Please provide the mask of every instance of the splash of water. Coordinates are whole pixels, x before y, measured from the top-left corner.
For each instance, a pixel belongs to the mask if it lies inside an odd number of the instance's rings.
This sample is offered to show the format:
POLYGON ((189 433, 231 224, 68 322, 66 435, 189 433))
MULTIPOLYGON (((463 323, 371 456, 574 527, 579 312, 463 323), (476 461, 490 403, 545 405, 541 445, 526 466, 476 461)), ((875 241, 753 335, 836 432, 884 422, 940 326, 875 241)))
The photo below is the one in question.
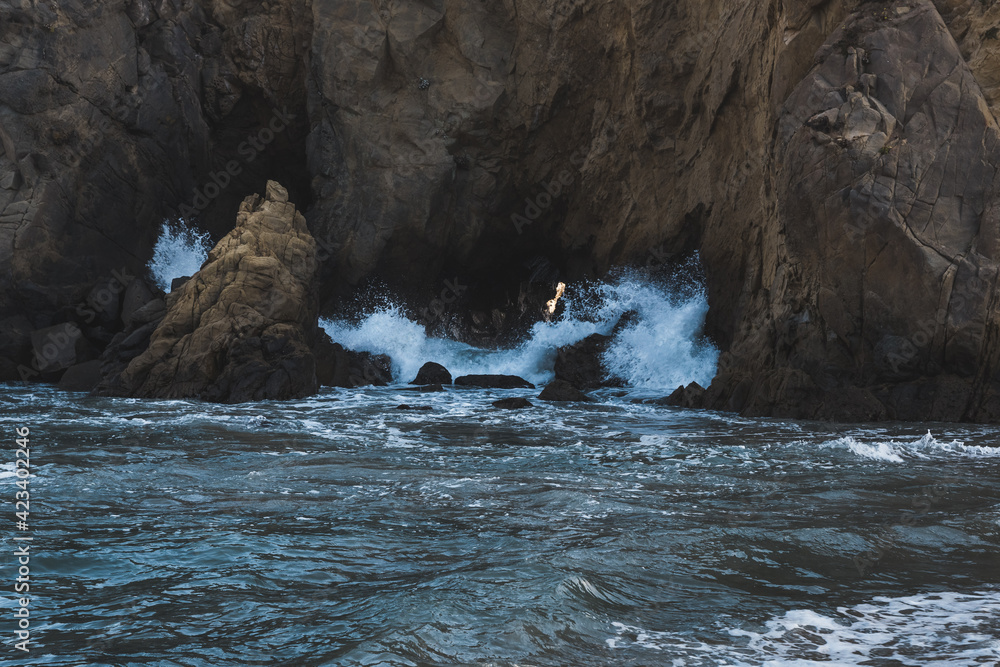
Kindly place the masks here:
POLYGON ((510 374, 520 376, 538 385, 552 381, 557 348, 577 342, 594 333, 610 334, 624 314, 634 310, 634 316, 616 332, 604 358, 605 367, 631 387, 652 390, 670 390, 694 380, 707 387, 715 374, 719 351, 702 336, 701 332, 708 306, 704 293, 699 289, 672 289, 637 275, 626 274, 610 281, 566 290, 564 314, 555 322, 535 324, 524 342, 515 348, 502 350, 483 350, 463 343, 427 336, 423 326, 409 318, 400 306, 387 302, 377 307, 357 323, 344 320, 325 320, 320 323, 333 339, 350 349, 389 355, 393 360, 394 379, 399 382, 409 382, 425 362, 434 361, 447 367, 455 377, 467 374, 510 374))
POLYGON ((165 291, 169 291, 171 283, 175 278, 192 275, 200 269, 212 247, 212 243, 209 235, 189 226, 182 219, 176 222, 166 220, 162 226, 148 269, 156 285, 165 291))

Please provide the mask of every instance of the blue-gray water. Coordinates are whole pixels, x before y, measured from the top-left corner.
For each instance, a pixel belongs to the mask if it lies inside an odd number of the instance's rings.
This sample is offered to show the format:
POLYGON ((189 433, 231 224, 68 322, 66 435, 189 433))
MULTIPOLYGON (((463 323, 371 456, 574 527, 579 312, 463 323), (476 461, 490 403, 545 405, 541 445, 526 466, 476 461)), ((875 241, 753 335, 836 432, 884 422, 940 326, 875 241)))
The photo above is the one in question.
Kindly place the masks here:
POLYGON ((15 562, 11 538, 4 561, 4 665, 874 665, 996 665, 1000 658, 1000 428, 917 423, 865 426, 781 422, 640 405, 606 391, 595 405, 552 405, 508 413, 489 406, 496 397, 534 393, 460 390, 426 394, 391 388, 328 392, 300 402, 221 406, 196 402, 99 399, 45 388, 0 385, 0 417, 9 455, 0 473, 0 495, 9 510, 7 535, 14 536, 14 427, 31 428, 32 646, 29 658, 13 649, 15 562), (430 411, 396 410, 400 403, 432 406, 430 411))

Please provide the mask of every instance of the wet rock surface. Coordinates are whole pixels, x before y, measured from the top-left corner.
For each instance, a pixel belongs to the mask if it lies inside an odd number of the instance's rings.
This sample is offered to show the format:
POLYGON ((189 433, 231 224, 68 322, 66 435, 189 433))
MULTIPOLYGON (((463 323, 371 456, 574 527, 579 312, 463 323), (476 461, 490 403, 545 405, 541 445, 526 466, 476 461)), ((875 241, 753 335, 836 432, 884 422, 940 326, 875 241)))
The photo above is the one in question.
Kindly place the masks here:
POLYGON ((561 380, 579 389, 593 389, 608 385, 608 372, 602 361, 602 357, 611 340, 610 336, 599 334, 592 334, 583 340, 571 345, 558 348, 554 369, 556 379, 561 380))
POLYGON ((509 410, 530 408, 534 406, 528 399, 521 397, 515 397, 498 400, 492 403, 492 406, 496 408, 509 410))
POLYGON ((704 406, 705 389, 695 381, 685 386, 679 387, 667 397, 657 402, 661 404, 678 407, 691 408, 700 408, 704 406))
POLYGON ((420 368, 416 377, 410 384, 415 385, 443 385, 452 384, 452 377, 449 371, 443 366, 435 362, 427 362, 420 368))
POLYGON ((313 350, 317 360, 317 378, 320 385, 347 388, 365 386, 386 386, 392 382, 391 359, 386 355, 376 355, 366 352, 360 352, 349 350, 331 340, 325 332, 319 332, 319 339, 313 350))
POLYGON ((564 380, 554 380, 545 387, 538 397, 541 400, 556 402, 589 402, 595 400, 578 389, 570 383, 564 380))

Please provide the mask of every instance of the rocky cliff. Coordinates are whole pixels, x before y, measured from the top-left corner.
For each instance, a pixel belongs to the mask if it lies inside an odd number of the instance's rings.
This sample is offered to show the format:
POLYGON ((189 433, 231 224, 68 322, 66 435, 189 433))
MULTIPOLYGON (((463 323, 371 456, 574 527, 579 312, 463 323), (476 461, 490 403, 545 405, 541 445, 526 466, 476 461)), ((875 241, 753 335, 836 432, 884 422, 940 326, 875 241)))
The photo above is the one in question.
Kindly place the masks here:
POLYGON ((185 214, 220 238, 230 229, 240 201, 271 177, 287 185, 319 244, 320 296, 329 303, 376 277, 427 303, 455 276, 469 287, 458 305, 502 329, 526 283, 600 275, 613 265, 666 266, 698 249, 705 266, 710 305, 708 330, 724 351, 719 375, 707 395, 711 405, 750 413, 842 418, 906 417, 996 420, 996 173, 996 102, 1000 93, 1000 8, 977 1, 723 0, 491 0, 486 2, 339 0, 79 2, 48 5, 0 0, 0 259, 0 312, 18 319, 18 331, 64 324, 96 283, 120 268, 141 271, 162 218, 185 214))

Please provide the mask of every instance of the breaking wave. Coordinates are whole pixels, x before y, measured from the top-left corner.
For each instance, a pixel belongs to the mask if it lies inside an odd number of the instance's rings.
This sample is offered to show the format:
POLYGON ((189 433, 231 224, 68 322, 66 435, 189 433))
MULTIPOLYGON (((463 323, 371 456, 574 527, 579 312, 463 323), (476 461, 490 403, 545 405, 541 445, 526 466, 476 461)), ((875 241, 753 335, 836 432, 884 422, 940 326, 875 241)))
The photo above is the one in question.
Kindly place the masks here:
POLYGON ((557 321, 536 323, 524 342, 512 349, 486 350, 455 341, 428 336, 423 325, 409 318, 401 306, 388 302, 366 314, 359 322, 344 320, 325 320, 320 323, 334 340, 350 349, 388 355, 393 359, 394 378, 399 382, 409 382, 424 363, 432 361, 442 364, 455 376, 470 374, 509 374, 521 376, 538 385, 551 381, 557 348, 577 342, 594 333, 610 334, 624 314, 635 313, 617 331, 605 354, 604 365, 612 375, 623 380, 627 386, 639 389, 671 390, 694 381, 706 387, 715 375, 719 351, 701 334, 708 306, 703 290, 690 288, 674 289, 636 275, 625 275, 610 281, 568 290, 563 314, 557 321))

